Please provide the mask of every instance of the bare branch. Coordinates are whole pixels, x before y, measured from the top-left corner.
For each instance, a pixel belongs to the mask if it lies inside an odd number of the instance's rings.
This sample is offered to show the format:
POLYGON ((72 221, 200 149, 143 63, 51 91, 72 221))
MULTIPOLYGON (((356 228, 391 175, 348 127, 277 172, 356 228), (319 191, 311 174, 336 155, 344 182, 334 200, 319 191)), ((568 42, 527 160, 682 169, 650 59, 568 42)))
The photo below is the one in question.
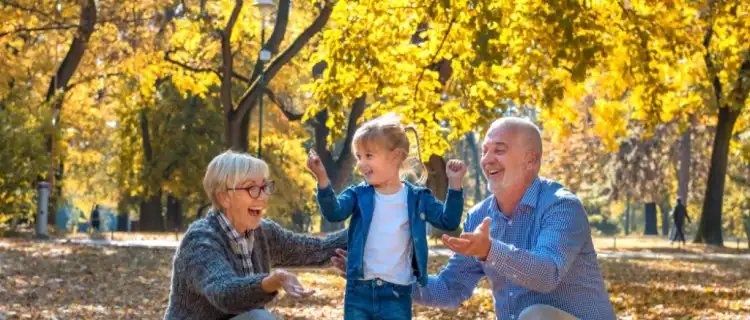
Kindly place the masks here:
MULTIPOLYGON (((289 62, 292 58, 298 54, 314 35, 321 31, 327 22, 332 12, 333 5, 330 1, 326 1, 326 5, 321 10, 319 15, 310 26, 301 33, 288 48, 271 62, 265 72, 265 78, 268 83, 278 73, 283 66, 289 62)), ((253 84, 247 89, 237 105, 236 112, 241 115, 248 112, 258 98, 260 84, 257 78, 253 78, 253 84)), ((237 117, 235 121, 239 121, 242 117, 237 117)))
POLYGON ((354 160, 351 154, 351 146, 354 134, 359 127, 357 123, 363 114, 367 106, 366 103, 366 94, 363 94, 353 101, 347 126, 347 130, 343 147, 343 149, 336 162, 338 168, 348 168, 349 166, 343 164, 354 160))
POLYGON ((204 68, 194 67, 187 64, 183 62, 178 61, 171 58, 170 55, 170 51, 166 52, 164 57, 165 61, 169 62, 190 71, 200 73, 214 73, 221 77, 221 73, 218 70, 210 68, 204 68))
POLYGON ((290 107, 283 105, 276 96, 269 88, 265 88, 264 92, 267 97, 275 104, 279 107, 280 111, 284 114, 288 121, 298 121, 302 119, 303 114, 297 114, 290 111, 290 107))
POLYGON ((33 28, 21 28, 6 32, 0 33, 0 38, 7 35, 18 33, 24 33, 41 31, 58 30, 65 30, 77 28, 80 26, 78 25, 50 25, 46 26, 33 28))
POLYGON ((0 3, 4 4, 17 9, 34 13, 39 14, 46 18, 50 20, 53 20, 51 14, 35 8, 28 8, 21 5, 15 2, 10 1, 6 0, 0 0, 0 3))
MULTIPOLYGON (((290 0, 282 0, 278 3, 276 22, 272 34, 263 46, 263 49, 269 50, 274 56, 278 53, 280 45, 287 29, 290 5, 290 0)), ((254 80, 261 74, 263 63, 258 58, 254 67, 250 78, 254 80)))
MULTIPOLYGON (((221 69, 223 74, 227 74, 231 75, 233 72, 233 58, 231 44, 230 40, 233 32, 233 28, 237 20, 243 6, 243 0, 236 0, 234 8, 228 21, 222 33, 221 45, 222 55, 222 65, 221 69)), ((232 82, 230 77, 222 77, 221 90, 221 99, 225 114, 231 113, 233 109, 232 98, 232 82)))
MULTIPOLYGON (((165 61, 169 62, 190 71, 200 73, 213 73, 220 77, 220 79, 223 79, 223 74, 221 70, 208 67, 203 68, 191 66, 186 63, 175 60, 169 56, 170 52, 165 52, 165 58, 164 56, 165 61)), ((250 79, 246 77, 235 72, 233 72, 232 77, 243 82, 247 84, 251 83, 250 79)))
POLYGON ((108 73, 101 75, 94 75, 81 79, 80 81, 74 82, 67 86, 66 90, 70 90, 76 86, 90 82, 90 81, 102 78, 108 78, 122 76, 125 74, 120 72, 115 72, 113 73, 108 73))
MULTIPOLYGON (((454 16, 451 20, 441 42, 441 43, 431 59, 430 60, 430 64, 434 64, 436 59, 445 43, 448 37, 451 32, 453 26, 457 19, 457 16, 454 16)), ((419 88, 420 83, 427 69, 428 68, 424 68, 420 74, 414 89, 414 99, 416 99, 419 88)))

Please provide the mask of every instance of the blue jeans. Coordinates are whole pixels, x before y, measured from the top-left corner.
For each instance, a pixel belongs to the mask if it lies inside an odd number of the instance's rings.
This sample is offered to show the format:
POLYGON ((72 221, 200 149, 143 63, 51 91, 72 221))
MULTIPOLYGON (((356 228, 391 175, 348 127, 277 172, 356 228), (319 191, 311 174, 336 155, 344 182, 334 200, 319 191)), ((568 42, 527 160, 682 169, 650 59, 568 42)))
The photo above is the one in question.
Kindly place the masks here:
POLYGON ((412 319, 412 300, 411 293, 412 289, 411 285, 406 286, 395 284, 379 279, 374 279, 370 280, 348 280, 346 286, 344 313, 344 320, 408 319, 412 319))

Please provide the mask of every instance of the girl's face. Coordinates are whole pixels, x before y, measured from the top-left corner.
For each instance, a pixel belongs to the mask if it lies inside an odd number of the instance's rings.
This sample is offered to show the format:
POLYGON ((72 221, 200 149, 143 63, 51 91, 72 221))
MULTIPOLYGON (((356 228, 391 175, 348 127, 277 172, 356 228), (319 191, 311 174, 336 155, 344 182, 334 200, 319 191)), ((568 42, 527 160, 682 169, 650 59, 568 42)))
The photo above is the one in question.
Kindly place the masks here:
POLYGON ((388 151, 381 146, 372 145, 370 148, 359 148, 355 153, 359 170, 369 185, 377 186, 400 181, 399 172, 402 160, 401 152, 397 150, 388 151))
POLYGON ((256 178, 252 178, 239 184, 235 187, 218 194, 218 199, 224 210, 224 213, 237 231, 243 233, 249 230, 258 228, 267 204, 269 195, 273 190, 273 182, 265 180, 262 176, 256 178))

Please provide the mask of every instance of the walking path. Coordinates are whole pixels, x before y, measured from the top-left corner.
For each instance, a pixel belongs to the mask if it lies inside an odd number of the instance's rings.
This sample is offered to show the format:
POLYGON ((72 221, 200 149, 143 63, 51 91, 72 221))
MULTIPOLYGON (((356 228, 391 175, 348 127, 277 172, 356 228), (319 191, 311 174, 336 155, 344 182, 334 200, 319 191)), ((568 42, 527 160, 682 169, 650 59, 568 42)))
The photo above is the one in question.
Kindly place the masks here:
MULTIPOLYGON (((643 251, 616 252, 603 250, 597 252, 599 258, 611 259, 622 258, 655 259, 708 260, 746 260, 750 261, 750 254, 735 254, 713 253, 696 254, 694 253, 662 253, 643 251)), ((57 239, 49 241, 54 243, 88 245, 143 248, 158 249, 173 249, 177 247, 179 242, 175 240, 117 240, 95 239, 57 239)), ((445 248, 431 248, 429 254, 439 256, 450 256, 453 252, 445 248)))

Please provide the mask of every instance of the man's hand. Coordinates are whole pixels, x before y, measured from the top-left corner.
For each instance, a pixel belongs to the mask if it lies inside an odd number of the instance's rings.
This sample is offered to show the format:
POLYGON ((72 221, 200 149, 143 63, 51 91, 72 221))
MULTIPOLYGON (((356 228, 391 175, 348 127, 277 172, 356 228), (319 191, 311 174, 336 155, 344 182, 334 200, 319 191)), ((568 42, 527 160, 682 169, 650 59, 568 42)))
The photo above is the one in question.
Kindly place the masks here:
POLYGON ((335 256, 331 258, 332 263, 335 268, 338 269, 337 274, 345 279, 346 275, 346 271, 347 257, 348 252, 346 250, 340 249, 336 249, 336 253, 340 256, 335 256))
POLYGON ((463 177, 467 172, 467 166, 460 160, 452 159, 447 162, 446 168, 446 174, 451 189, 456 190, 461 190, 462 188, 463 177))
POLYGON ((483 261, 487 259, 491 246, 489 231, 491 219, 492 218, 486 217, 478 227, 471 233, 462 233, 459 238, 451 237, 447 235, 443 235, 442 239, 445 246, 456 253, 467 256, 473 256, 478 258, 483 261))
POLYGON ((306 297, 313 294, 314 290, 305 289, 300 283, 295 274, 286 271, 281 269, 277 269, 268 276, 262 280, 262 284, 261 285, 264 291, 269 293, 277 291, 282 288, 289 296, 296 297, 306 297))
POLYGON ((307 166, 310 171, 311 171, 318 181, 319 186, 321 189, 327 187, 329 183, 328 175, 324 166, 321 160, 317 154, 312 148, 308 153, 307 166))

